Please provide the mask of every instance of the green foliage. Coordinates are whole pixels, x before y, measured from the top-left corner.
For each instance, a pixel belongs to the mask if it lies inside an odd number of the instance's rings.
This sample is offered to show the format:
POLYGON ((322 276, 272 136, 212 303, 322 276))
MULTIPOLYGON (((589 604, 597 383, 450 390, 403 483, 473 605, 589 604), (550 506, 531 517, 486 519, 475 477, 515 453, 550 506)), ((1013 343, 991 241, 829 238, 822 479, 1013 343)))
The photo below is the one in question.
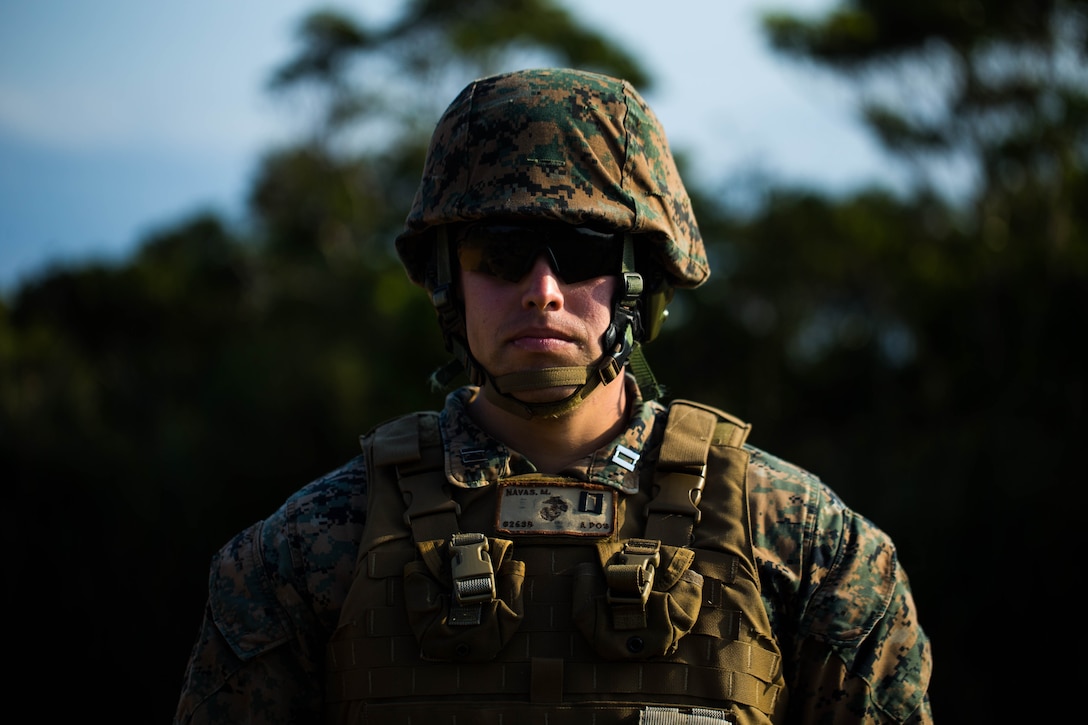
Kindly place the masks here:
POLYGON ((384 27, 365 27, 346 13, 328 10, 313 13, 301 26, 299 53, 274 72, 269 87, 283 94, 308 94, 318 97, 321 116, 315 122, 314 134, 325 142, 334 142, 343 132, 377 128, 382 142, 391 134, 395 144, 413 136, 423 145, 446 102, 470 79, 527 65, 564 65, 605 72, 627 78, 646 91, 652 79, 635 57, 596 31, 585 28, 553 0, 411 0, 405 3, 399 16, 384 27))
POLYGON ((862 116, 886 147, 924 165, 935 157, 968 162, 976 178, 980 198, 1000 191, 993 189, 1008 174, 1057 193, 1053 210, 1060 215, 1069 215, 1073 200, 1060 194, 1088 158, 1088 0, 971 2, 855 0, 830 10, 824 17, 808 20, 781 14, 766 15, 764 24, 773 45, 784 53, 846 74, 860 95, 862 116))
POLYGON ((272 77, 269 84, 272 89, 288 87, 298 82, 317 78, 342 79, 347 65, 355 53, 366 48, 370 43, 370 33, 350 19, 334 11, 326 10, 313 12, 301 22, 297 33, 301 47, 299 55, 279 68, 272 77))

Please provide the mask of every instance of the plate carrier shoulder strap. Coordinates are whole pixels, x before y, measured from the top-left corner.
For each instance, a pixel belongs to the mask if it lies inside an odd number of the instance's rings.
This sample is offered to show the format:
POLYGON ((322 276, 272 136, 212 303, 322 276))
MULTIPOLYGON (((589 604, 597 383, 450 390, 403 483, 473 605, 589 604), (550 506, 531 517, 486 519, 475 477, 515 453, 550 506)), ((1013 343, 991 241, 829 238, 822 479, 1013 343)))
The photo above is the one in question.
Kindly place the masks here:
MULTIPOLYGON (((654 476, 656 494, 647 507, 648 520, 644 537, 680 546, 689 546, 694 528, 702 519, 698 507, 705 485, 708 452, 711 445, 724 445, 741 449, 750 432, 751 425, 721 410, 691 401, 679 399, 671 403, 654 476)), ((395 471, 406 509, 404 515, 416 541, 447 538, 459 530, 457 522, 458 507, 449 494, 449 487, 444 478, 436 486, 435 473, 443 473, 444 453, 435 413, 420 413, 399 418, 376 429, 372 447, 374 468, 395 471)))

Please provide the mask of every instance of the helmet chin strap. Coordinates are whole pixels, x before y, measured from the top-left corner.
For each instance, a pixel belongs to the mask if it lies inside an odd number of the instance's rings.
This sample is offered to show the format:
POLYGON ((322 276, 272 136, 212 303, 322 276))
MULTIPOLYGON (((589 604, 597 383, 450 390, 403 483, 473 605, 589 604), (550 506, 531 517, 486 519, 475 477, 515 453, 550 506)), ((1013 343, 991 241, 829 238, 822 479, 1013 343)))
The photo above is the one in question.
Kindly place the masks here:
POLYGON ((457 359, 435 373, 431 381, 444 388, 461 369, 468 374, 470 382, 481 387, 483 395, 497 407, 526 419, 559 416, 575 408, 601 384, 606 385, 623 375, 624 366, 633 352, 637 352, 642 329, 637 303, 644 287, 642 276, 634 270, 634 247, 631 235, 625 235, 621 281, 622 286, 613 305, 612 320, 602 337, 602 347, 605 351, 600 360, 587 366, 560 366, 494 376, 480 365, 468 349, 462 308, 454 302, 448 240, 444 226, 437 231, 437 283, 432 293, 432 300, 438 312, 447 348, 457 359), (556 401, 527 402, 516 397, 518 392, 573 387, 572 393, 556 401))
POLYGON ((556 417, 575 408, 601 384, 607 385, 622 375, 624 363, 634 344, 629 325, 623 342, 616 345, 612 353, 604 356, 599 363, 582 367, 577 366, 555 367, 517 372, 495 377, 485 372, 487 384, 482 387, 483 394, 490 402, 507 411, 527 419, 543 417, 556 417), (570 387, 576 387, 570 395, 556 401, 530 403, 517 398, 515 394, 523 391, 570 387))
POLYGON ((574 408, 600 384, 601 378, 593 373, 593 367, 580 368, 571 366, 547 368, 539 370, 513 373, 495 378, 487 374, 487 384, 481 388, 484 397, 498 407, 526 419, 550 417, 557 417, 574 408), (515 397, 518 391, 576 386, 573 393, 557 401, 539 402, 528 402, 515 397))

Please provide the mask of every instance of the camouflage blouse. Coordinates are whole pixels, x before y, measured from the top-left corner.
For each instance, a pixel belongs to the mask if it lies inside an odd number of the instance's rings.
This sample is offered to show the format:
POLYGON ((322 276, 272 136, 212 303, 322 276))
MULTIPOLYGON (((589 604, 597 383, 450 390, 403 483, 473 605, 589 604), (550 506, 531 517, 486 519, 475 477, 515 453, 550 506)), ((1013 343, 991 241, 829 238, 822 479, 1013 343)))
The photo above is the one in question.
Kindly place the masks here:
MULTIPOLYGON (((752 535, 763 600, 785 661, 791 723, 932 723, 927 691, 931 669, 930 642, 920 626, 908 579, 890 537, 849 507, 814 475, 749 445, 748 481, 752 535)), ((307 723, 323 721, 324 648, 338 623, 339 612, 352 582, 358 546, 366 517, 367 468, 362 454, 297 491, 274 514, 239 533, 212 558, 204 619, 185 674, 175 723, 307 723)), ((533 472, 531 462, 483 433, 467 415, 466 403, 477 390, 466 386, 449 394, 440 419, 446 450, 492 450, 491 459, 468 470, 446 470, 452 484, 463 486, 485 486, 502 476, 533 472)), ((666 408, 654 401, 643 401, 630 380, 634 401, 631 423, 619 439, 562 474, 623 489, 630 473, 606 456, 620 444, 637 451, 662 422, 666 408)))

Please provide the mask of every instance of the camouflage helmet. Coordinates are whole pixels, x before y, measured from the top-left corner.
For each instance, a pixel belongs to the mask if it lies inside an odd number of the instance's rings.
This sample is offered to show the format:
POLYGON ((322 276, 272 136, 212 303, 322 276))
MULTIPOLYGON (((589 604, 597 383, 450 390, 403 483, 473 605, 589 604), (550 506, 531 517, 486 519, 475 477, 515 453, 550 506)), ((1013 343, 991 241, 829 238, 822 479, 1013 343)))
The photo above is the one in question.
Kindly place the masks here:
POLYGON ((705 249, 688 197, 658 118, 628 81, 574 69, 531 69, 492 76, 471 82, 453 101, 438 122, 429 147, 420 184, 396 247, 412 281, 430 289, 428 278, 436 227, 496 217, 557 221, 632 234, 673 287, 697 287, 710 276, 705 249))
POLYGON ((578 406, 600 384, 608 385, 630 369, 645 397, 656 398, 661 392, 642 354, 641 345, 655 338, 674 287, 696 287, 710 275, 705 250, 688 198, 657 116, 627 81, 573 69, 533 69, 497 75, 471 82, 451 103, 436 125, 425 162, 422 179, 396 247, 411 280, 429 290, 447 346, 455 359, 432 375, 432 383, 443 389, 462 371, 498 406, 527 418, 560 415, 578 406), (513 372, 497 377, 480 365, 468 348, 464 310, 455 293, 450 228, 483 220, 563 223, 615 234, 624 248, 610 325, 601 337, 602 357, 590 366, 562 366, 513 372), (574 390, 562 400, 530 404, 517 397, 519 391, 559 387, 574 390))

